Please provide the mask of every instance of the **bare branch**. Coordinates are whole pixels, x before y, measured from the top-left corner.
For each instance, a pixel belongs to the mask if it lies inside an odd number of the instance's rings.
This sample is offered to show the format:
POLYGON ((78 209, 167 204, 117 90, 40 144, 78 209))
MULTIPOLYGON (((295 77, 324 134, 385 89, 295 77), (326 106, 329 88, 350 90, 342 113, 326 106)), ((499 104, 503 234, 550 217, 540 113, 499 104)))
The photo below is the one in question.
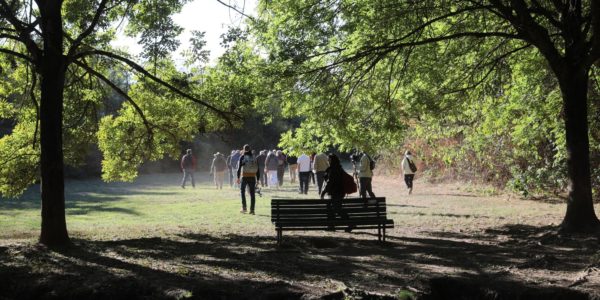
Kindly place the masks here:
POLYGON ((26 55, 9 49, 1 48, 0 49, 0 53, 3 53, 11 55, 22 59, 25 60, 30 63, 34 64, 34 62, 30 57, 26 55))
POLYGON ((555 14, 542 5, 538 0, 532 0, 532 4, 535 6, 531 9, 531 13, 538 14, 546 18, 551 24, 557 28, 561 29, 562 28, 562 24, 559 20, 555 18, 555 14))
POLYGON ((24 23, 17 18, 8 3, 4 0, 0 0, 0 16, 4 17, 14 28, 18 34, 21 40, 33 57, 28 59, 31 62, 35 64, 37 60, 41 55, 41 51, 37 45, 30 36, 30 32, 35 29, 35 24, 28 24, 24 23))
POLYGON ((221 0, 218 0, 216 1, 223 5, 233 10, 243 16, 249 19, 253 22, 257 22, 256 21, 253 16, 248 15, 243 11, 241 11, 237 8, 236 7, 225 3, 221 0))

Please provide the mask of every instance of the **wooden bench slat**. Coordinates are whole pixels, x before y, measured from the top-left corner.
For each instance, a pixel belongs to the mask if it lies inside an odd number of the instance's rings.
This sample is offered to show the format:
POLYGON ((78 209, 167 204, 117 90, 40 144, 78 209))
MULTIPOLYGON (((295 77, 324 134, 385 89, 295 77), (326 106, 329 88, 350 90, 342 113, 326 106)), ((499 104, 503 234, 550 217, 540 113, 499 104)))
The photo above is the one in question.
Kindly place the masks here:
POLYGON ((337 224, 341 225, 346 224, 358 225, 379 224, 393 224, 393 220, 389 219, 377 218, 371 218, 369 219, 354 219, 356 220, 348 219, 324 220, 319 220, 315 221, 305 220, 300 221, 300 220, 289 221, 279 222, 275 223, 276 227, 295 226, 300 226, 305 225, 309 226, 314 225, 328 225, 337 224))
MULTIPOLYGON (((275 205, 271 206, 271 210, 296 209, 304 208, 305 209, 312 209, 327 208, 328 205, 324 203, 318 204, 295 204, 275 205)), ((342 207, 357 208, 367 208, 386 207, 385 203, 375 204, 369 204, 365 205, 364 203, 342 203, 342 207)))
MULTIPOLYGON (((331 210, 324 208, 319 208, 311 209, 301 208, 299 209, 288 209, 272 210, 272 214, 274 213, 279 215, 294 214, 306 214, 325 213, 331 210)), ((356 207, 352 208, 342 207, 341 211, 346 213, 363 212, 379 212, 386 213, 386 208, 384 207, 379 208, 373 207, 369 207, 365 208, 361 207, 356 207)))
MULTIPOLYGON (((327 219, 331 214, 324 212, 323 213, 307 214, 290 214, 277 216, 272 217, 271 220, 274 221, 286 219, 296 219, 309 218, 313 219, 318 218, 327 219)), ((373 213, 354 212, 356 213, 347 213, 348 217, 361 218, 381 218, 383 214, 371 212, 373 213)), ((332 214, 336 217, 340 217, 339 214, 332 214)))
MULTIPOLYGON (((319 227, 289 227, 284 230, 286 231, 329 231, 333 228, 326 226, 321 226, 319 227)), ((353 230, 357 230, 378 229, 384 229, 374 225, 370 225, 368 226, 354 227, 353 230)), ((339 225, 341 226, 336 226, 332 229, 339 232, 343 231, 348 227, 344 225, 339 225)), ((393 228, 393 225, 386 225, 384 228, 389 229, 393 228)))
MULTIPOLYGON (((331 201, 328 199, 322 199, 324 200, 318 199, 272 199, 270 204, 281 204, 279 205, 288 204, 311 204, 328 203, 331 201)), ((366 199, 358 198, 345 198, 341 201, 344 203, 364 203, 366 199)), ((376 202, 374 201, 381 202, 385 202, 385 197, 377 197, 375 198, 367 198, 366 201, 371 201, 371 203, 376 202)))

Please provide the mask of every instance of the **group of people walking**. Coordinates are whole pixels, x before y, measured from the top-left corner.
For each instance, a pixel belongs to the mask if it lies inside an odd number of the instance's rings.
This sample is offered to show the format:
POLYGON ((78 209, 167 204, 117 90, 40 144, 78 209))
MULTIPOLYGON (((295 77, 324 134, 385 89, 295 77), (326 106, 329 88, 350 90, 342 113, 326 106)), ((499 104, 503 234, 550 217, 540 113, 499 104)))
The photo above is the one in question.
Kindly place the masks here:
MULTIPOLYGON (((332 199, 333 211, 339 211, 334 207, 341 206, 341 201, 346 195, 342 182, 342 175, 343 169, 339 158, 335 154, 313 153, 309 155, 302 153, 299 157, 287 156, 280 150, 262 150, 256 156, 256 151, 252 150, 249 144, 245 144, 242 150, 232 150, 230 155, 226 157, 219 152, 215 153, 209 172, 214 176, 214 183, 217 189, 222 189, 226 174, 229 173, 229 182, 231 186, 240 188, 242 205, 241 213, 255 214, 255 196, 258 186, 279 189, 282 185, 286 166, 289 170, 291 183, 295 183, 297 177, 299 184, 299 194, 308 194, 309 182, 316 183, 318 195, 322 198, 328 196, 332 199), (250 195, 249 211, 246 199, 247 189, 250 195)), ((360 197, 376 197, 372 190, 372 179, 375 162, 366 152, 353 154, 351 158, 354 168, 353 172, 358 184, 360 197)), ((414 176, 416 169, 414 158, 410 151, 406 151, 401 164, 401 168, 408 191, 408 195, 412 193, 414 176)), ((194 176, 193 172, 196 166, 196 161, 191 149, 187 149, 186 154, 182 157, 181 166, 184 175, 180 186, 184 189, 188 178, 190 178, 192 186, 195 186, 194 176)), ((344 214, 340 212, 342 219, 344 214)))

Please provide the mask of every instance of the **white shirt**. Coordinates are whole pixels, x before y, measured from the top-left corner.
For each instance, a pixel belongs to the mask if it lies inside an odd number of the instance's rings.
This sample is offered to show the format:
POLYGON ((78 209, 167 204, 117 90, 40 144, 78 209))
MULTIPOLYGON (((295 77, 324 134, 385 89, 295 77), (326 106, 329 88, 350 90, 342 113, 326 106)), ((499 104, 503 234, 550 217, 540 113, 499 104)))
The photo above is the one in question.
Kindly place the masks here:
POLYGON ((402 170, 404 175, 416 174, 410 168, 407 158, 410 159, 413 164, 416 164, 415 158, 411 155, 405 155, 405 156, 401 164, 402 166, 402 170))
POLYGON ((310 161, 310 157, 305 154, 303 154, 299 156, 297 161, 298 167, 298 172, 308 172, 311 170, 310 161))

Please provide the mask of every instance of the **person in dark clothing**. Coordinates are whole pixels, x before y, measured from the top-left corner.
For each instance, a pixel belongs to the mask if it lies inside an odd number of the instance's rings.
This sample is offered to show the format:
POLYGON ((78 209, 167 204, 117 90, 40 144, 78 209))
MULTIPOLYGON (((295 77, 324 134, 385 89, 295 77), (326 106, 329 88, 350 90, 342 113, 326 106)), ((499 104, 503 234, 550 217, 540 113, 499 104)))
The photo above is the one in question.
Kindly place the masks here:
POLYGON ((235 150, 232 150, 230 155, 227 156, 226 160, 229 176, 229 182, 230 186, 233 186, 234 184, 234 180, 232 168, 232 163, 231 161, 235 152, 235 150))
POLYGON ((267 183, 267 181, 265 171, 265 170, 266 150, 262 150, 256 158, 258 164, 260 175, 260 180, 261 187, 264 187, 267 183))
MULTIPOLYGON (((235 150, 232 152, 231 161, 231 165, 230 170, 231 168, 233 174, 234 173, 239 169, 239 162, 240 158, 242 155, 241 151, 237 150, 235 150)), ((238 185, 237 181, 233 181, 232 184, 232 186, 237 187, 239 187, 239 183, 238 185)))
MULTIPOLYGON (((316 156, 316 152, 312 152, 310 156, 310 162, 311 168, 313 168, 315 156, 316 156)), ((310 178, 313 185, 315 184, 315 178, 314 169, 310 174, 310 178)))
POLYGON ((188 177, 190 177, 191 181, 192 187, 195 187, 194 172, 194 171, 196 167, 196 160, 192 153, 192 149, 187 149, 186 154, 182 157, 180 165, 183 173, 183 178, 181 183, 181 187, 184 188, 188 177))
POLYGON ((246 188, 247 185, 248 187, 251 199, 250 208, 250 214, 255 215, 255 196, 257 181, 257 179, 260 179, 260 174, 257 161, 255 157, 253 156, 249 145, 245 144, 243 149, 243 153, 239 159, 238 167, 237 172, 237 184, 241 183, 240 187, 242 204, 242 208, 241 213, 247 213, 246 196, 245 194, 246 188))
MULTIPOLYGON (((343 219, 348 219, 348 214, 342 210, 342 201, 346 194, 345 194, 343 182, 343 172, 345 172, 342 167, 339 158, 334 154, 329 154, 329 167, 327 168, 325 176, 326 184, 321 193, 321 199, 324 199, 325 195, 329 195, 331 200, 328 206, 329 214, 328 212, 328 217, 331 221, 335 219, 335 214, 337 214, 343 219)), ((351 232, 354 226, 352 225, 345 229, 346 232, 351 232)), ((330 226, 330 231, 334 226, 330 226)))
POLYGON ((276 155, 278 162, 277 173, 278 183, 280 187, 283 185, 283 178, 285 173, 285 169, 287 164, 286 157, 281 150, 276 151, 276 155))

